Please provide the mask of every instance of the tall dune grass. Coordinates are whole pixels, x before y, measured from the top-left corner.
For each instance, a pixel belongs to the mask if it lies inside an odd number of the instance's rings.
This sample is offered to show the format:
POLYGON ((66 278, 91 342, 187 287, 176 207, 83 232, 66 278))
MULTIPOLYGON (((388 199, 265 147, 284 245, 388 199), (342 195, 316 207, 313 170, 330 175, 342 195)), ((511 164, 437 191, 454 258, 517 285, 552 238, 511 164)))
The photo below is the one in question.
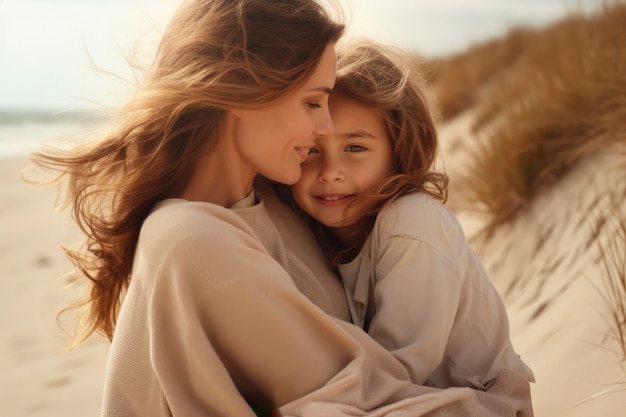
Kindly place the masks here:
MULTIPOLYGON (((436 64, 428 63, 433 72, 430 81, 439 99, 443 117, 450 118, 471 107, 474 115, 473 134, 472 155, 467 171, 452 179, 461 195, 457 199, 457 209, 482 212, 487 215, 485 230, 487 236, 502 224, 510 221, 541 192, 545 192, 584 158, 600 151, 614 151, 616 143, 626 145, 626 1, 607 2, 592 15, 572 15, 543 30, 517 30, 500 40, 487 43, 436 64)), ((607 215, 607 222, 613 222, 613 230, 602 243, 598 241, 604 298, 611 335, 617 343, 626 378, 626 215, 623 202, 626 192, 617 190, 612 197, 611 211, 607 215)), ((615 186, 623 187, 624 176, 618 180, 608 178, 615 186)), ((626 389, 621 385, 606 392, 617 392, 626 389)))
MULTIPOLYGON (((441 62, 430 80, 438 96, 444 117, 449 118, 469 108, 474 110, 473 139, 477 141, 474 145, 468 170, 453 180, 458 181, 464 209, 482 212, 488 215, 485 230, 488 234, 504 223, 509 221, 539 193, 548 189, 584 158, 599 151, 615 149, 614 144, 626 144, 626 2, 607 3, 593 15, 573 15, 543 30, 532 31, 516 30, 501 40, 493 41, 441 62)), ((623 192, 617 200, 612 200, 612 209, 607 221, 615 221, 614 229, 606 242, 598 245, 605 288, 603 294, 612 335, 621 350, 620 355, 626 371, 626 215, 622 210, 623 192)))
MULTIPOLYGON (((500 59, 501 73, 478 85, 481 101, 477 103, 474 132, 479 140, 467 172, 458 178, 465 208, 488 214, 486 232, 510 220, 539 192, 559 179, 584 157, 606 147, 609 143, 626 142, 626 3, 619 2, 607 5, 591 16, 574 15, 544 30, 506 38, 504 43, 511 42, 510 48, 515 51, 515 60, 506 65, 500 59)), ((488 52, 480 48, 467 53, 466 59, 479 66, 488 52)), ((502 56, 502 44, 494 48, 494 56, 502 56)), ((491 71, 494 64, 487 62, 487 72, 491 71)), ((441 102, 442 110, 446 115, 445 102, 441 102)))
POLYGON ((614 230, 605 244, 598 244, 600 255, 600 265, 604 273, 603 280, 605 291, 601 291, 607 308, 611 334, 617 343, 621 351, 619 353, 624 371, 626 371, 626 215, 622 210, 621 201, 612 200, 610 218, 615 221, 614 230))
POLYGON ((504 39, 496 39, 475 46, 465 52, 447 57, 434 59, 422 59, 422 65, 441 107, 443 120, 449 120, 464 111, 480 103, 483 88, 491 83, 510 67, 514 65, 519 57, 524 53, 526 47, 537 34, 527 29, 520 28, 512 30, 504 39))

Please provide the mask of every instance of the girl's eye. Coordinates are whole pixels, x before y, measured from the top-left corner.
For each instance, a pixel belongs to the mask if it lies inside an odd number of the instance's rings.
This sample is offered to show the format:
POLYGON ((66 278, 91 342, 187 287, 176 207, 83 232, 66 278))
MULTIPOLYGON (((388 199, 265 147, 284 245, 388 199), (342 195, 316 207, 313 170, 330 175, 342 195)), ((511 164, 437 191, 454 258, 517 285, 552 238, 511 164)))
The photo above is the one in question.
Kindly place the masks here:
POLYGON ((314 154, 318 154, 319 152, 320 151, 316 148, 312 147, 313 148, 310 148, 308 153, 309 155, 314 154))
POLYGON ((321 108, 321 105, 319 103, 313 102, 307 102, 307 105, 312 109, 316 109, 321 108))
POLYGON ((349 152, 362 152, 367 150, 368 149, 363 146, 359 145, 350 145, 345 149, 349 152))

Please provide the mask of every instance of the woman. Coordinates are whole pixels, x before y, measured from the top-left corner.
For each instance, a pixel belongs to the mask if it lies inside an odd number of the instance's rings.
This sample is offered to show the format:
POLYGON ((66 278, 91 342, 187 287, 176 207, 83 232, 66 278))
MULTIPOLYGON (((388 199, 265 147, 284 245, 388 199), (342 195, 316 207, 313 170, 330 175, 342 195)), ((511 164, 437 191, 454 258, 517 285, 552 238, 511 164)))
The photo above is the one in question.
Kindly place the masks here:
MULTIPOLYGON (((253 211, 272 211, 257 201, 252 185, 256 174, 287 184, 295 183, 315 137, 333 132, 327 106, 336 71, 334 45, 343 30, 315 0, 190 0, 183 4, 166 30, 154 63, 142 87, 120 114, 116 129, 98 143, 64 152, 49 150, 35 154, 35 161, 69 178, 68 195, 75 219, 88 237, 85 250, 68 252, 79 273, 91 281, 78 341, 98 330, 113 341, 106 375, 103 416, 254 416, 254 409, 279 409, 286 415, 360 415, 389 404, 418 416, 435 409, 444 411, 485 410, 484 400, 469 391, 440 392, 410 384, 402 366, 357 328, 329 316, 300 292, 284 267, 296 271, 307 267, 279 257, 281 243, 270 240, 278 234, 262 235, 263 227, 253 211)), ((329 290, 326 302, 331 310, 338 292, 329 290)), ((384 415, 389 408, 381 408, 376 415, 384 415)), ((345 306, 335 310, 345 315, 345 306)), ((503 401, 495 398, 499 410, 503 401)))

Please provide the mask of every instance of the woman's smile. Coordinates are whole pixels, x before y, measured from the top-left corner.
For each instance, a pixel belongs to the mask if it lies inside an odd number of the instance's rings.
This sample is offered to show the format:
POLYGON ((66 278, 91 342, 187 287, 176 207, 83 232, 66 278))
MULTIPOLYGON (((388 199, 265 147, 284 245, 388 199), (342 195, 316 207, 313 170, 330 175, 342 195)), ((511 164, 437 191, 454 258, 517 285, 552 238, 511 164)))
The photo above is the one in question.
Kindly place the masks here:
POLYGON ((311 145, 309 146, 304 146, 296 147, 295 150, 298 155, 299 155, 303 162, 307 160, 310 152, 310 150, 315 145, 311 145))

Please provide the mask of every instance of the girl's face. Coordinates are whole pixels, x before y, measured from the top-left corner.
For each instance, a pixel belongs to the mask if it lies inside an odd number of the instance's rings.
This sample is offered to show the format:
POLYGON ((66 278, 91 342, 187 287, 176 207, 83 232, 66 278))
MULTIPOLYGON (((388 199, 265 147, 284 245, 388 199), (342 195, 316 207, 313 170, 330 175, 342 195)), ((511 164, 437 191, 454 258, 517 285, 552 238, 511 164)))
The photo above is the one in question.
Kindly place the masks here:
POLYGON ((274 181, 285 184, 294 184, 301 176, 301 165, 307 158, 316 137, 331 134, 334 128, 329 112, 328 105, 329 95, 334 85, 336 69, 336 58, 334 44, 330 44, 323 53, 317 68, 310 78, 300 89, 268 106, 257 110, 243 110, 233 111, 236 121, 235 147, 244 167, 249 169, 251 175, 260 174, 274 181))
POLYGON ((321 223, 330 227, 349 226, 344 221, 346 215, 353 219, 360 214, 351 211, 345 212, 346 204, 359 194, 370 189, 392 174, 393 166, 392 145, 379 110, 340 94, 335 94, 330 99, 331 116, 335 125, 335 132, 331 135, 317 137, 308 159, 302 165, 302 175, 299 181, 292 186, 292 193, 298 205, 307 213, 321 223))

